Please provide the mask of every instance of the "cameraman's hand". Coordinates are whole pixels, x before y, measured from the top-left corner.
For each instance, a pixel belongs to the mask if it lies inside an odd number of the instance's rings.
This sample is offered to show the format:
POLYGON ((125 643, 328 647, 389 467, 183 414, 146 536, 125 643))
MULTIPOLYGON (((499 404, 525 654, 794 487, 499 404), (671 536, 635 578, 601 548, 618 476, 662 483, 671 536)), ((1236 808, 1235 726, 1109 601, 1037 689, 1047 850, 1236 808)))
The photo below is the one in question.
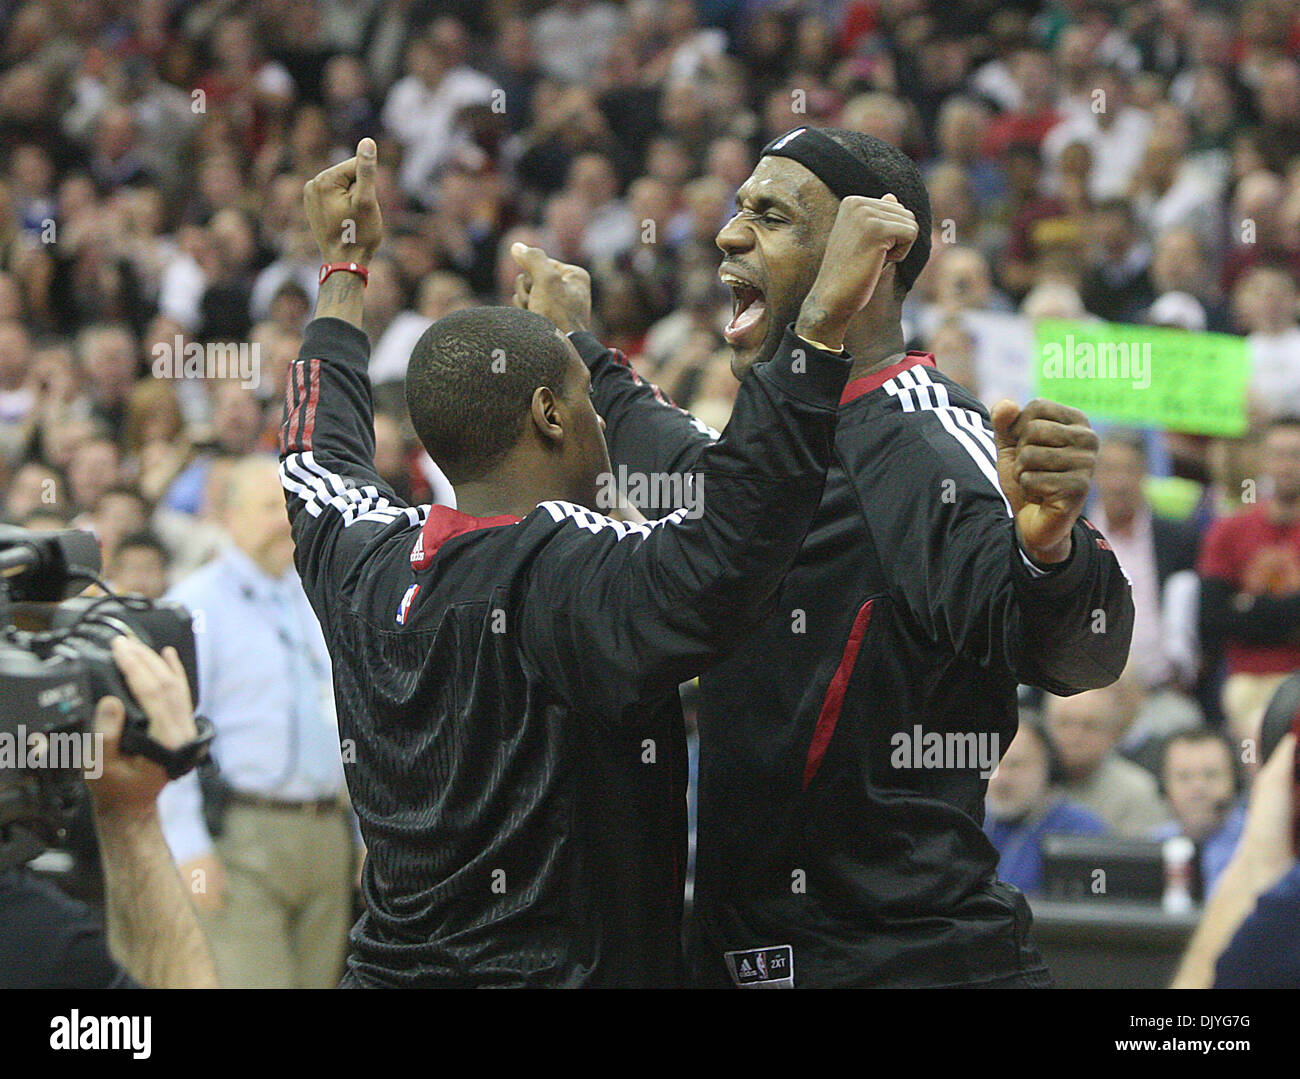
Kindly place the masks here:
POLYGON ((1267 890, 1294 864, 1297 854, 1292 848, 1292 815, 1294 763, 1296 748, 1295 736, 1288 733, 1280 742, 1269 759, 1260 770, 1252 787, 1245 825, 1234 858, 1242 858, 1249 864, 1252 876, 1261 891, 1267 890))
MULTIPOLYGON (((130 691, 150 721, 149 736, 172 750, 192 740, 197 733, 186 673, 175 649, 168 646, 160 656, 134 638, 119 636, 112 640, 111 651, 130 691)), ((98 702, 95 714, 95 730, 102 738, 102 768, 97 778, 86 777, 97 815, 147 816, 153 811, 157 796, 169 779, 163 767, 143 757, 120 755, 120 740, 125 720, 125 706, 117 697, 107 696, 98 702)))

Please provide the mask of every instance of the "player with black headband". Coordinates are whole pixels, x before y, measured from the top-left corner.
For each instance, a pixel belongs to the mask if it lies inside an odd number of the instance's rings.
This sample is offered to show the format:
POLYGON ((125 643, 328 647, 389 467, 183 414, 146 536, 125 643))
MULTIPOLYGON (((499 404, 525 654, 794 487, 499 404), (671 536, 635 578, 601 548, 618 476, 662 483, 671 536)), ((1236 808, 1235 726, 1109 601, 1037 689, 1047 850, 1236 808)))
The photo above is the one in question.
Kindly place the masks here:
MULTIPOLYGON (((685 853, 685 738, 677 685, 716 660, 767 614, 817 506, 832 452, 833 428, 850 363, 786 333, 783 344, 742 386, 727 438, 699 455, 707 487, 699 509, 651 525, 619 522, 594 511, 609 462, 585 367, 572 345, 542 316, 499 306, 456 312, 434 323, 414 346, 405 382, 415 431, 456 488, 458 508, 405 505, 375 471, 373 420, 362 317, 365 264, 381 240, 374 141, 363 139, 356 157, 319 174, 305 189, 306 215, 325 259, 316 311, 288 377, 280 458, 299 571, 329 645, 348 785, 368 851, 362 882, 367 910, 354 929, 345 985, 354 986, 673 986, 682 982, 681 923, 685 853)), ((836 226, 837 247, 853 257, 833 261, 823 279, 831 325, 843 324, 868 300, 887 258, 902 258, 917 232, 916 221, 894 200, 847 200, 836 226)), ((584 275, 540 274, 537 295, 581 296, 584 275)))
MULTIPOLYGON (((1125 666, 1133 619, 1128 585, 1104 538, 1081 517, 1098 443, 1081 412, 1049 402, 999 402, 991 417, 972 395, 936 369, 931 355, 905 351, 900 304, 929 257, 929 198, 915 164, 882 140, 854 132, 804 127, 771 142, 737 195, 738 212, 716 237, 736 306, 724 333, 733 350, 732 371, 743 380, 778 348, 788 322, 804 340, 853 355, 853 373, 841 399, 835 456, 818 512, 774 614, 730 658, 701 677, 699 828, 691 966, 697 984, 756 986, 1048 985, 1051 979, 1029 937, 1030 911, 1021 894, 996 878, 997 854, 981 830, 987 776, 1017 729, 1016 685, 1026 682, 1063 695, 1111 683, 1125 666), (920 235, 906 258, 887 267, 871 300, 841 331, 826 321, 817 277, 841 200, 889 191, 916 215, 920 235)), ((540 251, 527 251, 515 302, 548 315, 568 332, 591 371, 597 408, 607 423, 612 461, 632 475, 690 470, 712 436, 600 345, 572 311, 530 293, 529 280, 549 264, 540 251)))

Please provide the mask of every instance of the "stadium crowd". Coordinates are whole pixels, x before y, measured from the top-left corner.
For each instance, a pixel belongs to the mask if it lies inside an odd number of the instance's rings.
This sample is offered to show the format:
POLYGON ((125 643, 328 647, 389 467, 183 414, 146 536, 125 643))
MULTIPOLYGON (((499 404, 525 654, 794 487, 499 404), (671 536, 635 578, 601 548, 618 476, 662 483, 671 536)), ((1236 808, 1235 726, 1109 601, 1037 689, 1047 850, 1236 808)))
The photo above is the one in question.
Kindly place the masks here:
MULTIPOLYGON (((1240 835, 1259 719, 1273 691, 1300 661, 1300 228, 1300 4, 1295 0, 994 3, 989 0, 487 0, 199 0, 9 0, 0 4, 0 482, 4 520, 33 528, 90 527, 100 538, 108 580, 149 597, 199 595, 194 576, 236 544, 235 572, 204 578, 204 611, 218 611, 222 586, 283 612, 287 525, 278 488, 245 459, 275 450, 288 365, 314 304, 318 261, 300 204, 304 182, 370 135, 379 142, 379 186, 389 239, 371 266, 366 298, 379 473, 410 501, 447 500, 450 490, 411 432, 401 387, 410 348, 435 318, 474 303, 510 303, 518 239, 591 271, 598 334, 680 404, 720 430, 736 390, 721 332, 731 308, 714 240, 764 142, 800 124, 839 126, 881 136, 923 164, 933 203, 934 252, 905 309, 910 341, 986 402, 1033 397, 1032 326, 1037 318, 1092 318, 1245 336, 1252 366, 1249 434, 1230 441, 1170 430, 1105 430, 1091 517, 1108 537, 1132 582, 1137 613, 1130 669, 1116 686, 1067 700, 1025 698, 1027 726, 990 790, 988 832, 1003 852, 1006 877, 1031 892, 1041 882, 1034 844, 1050 829, 1195 839, 1211 884, 1240 835)), ((197 791, 168 839, 216 916, 269 856, 254 815, 224 836, 200 823, 197 791)), ((228 728, 226 774, 249 810, 317 815, 339 799, 340 777, 322 766, 312 781, 282 776, 228 728)), ((269 665, 255 642, 232 640, 231 679, 269 665)), ((294 674, 312 723, 329 723, 310 668, 294 674)), ((315 631, 297 624, 277 633, 302 655, 315 631)), ((350 883, 347 853, 333 852, 332 888, 350 883)), ((274 897, 285 922, 310 902, 298 895, 274 897)), ((221 701, 200 703, 219 722, 221 701)))

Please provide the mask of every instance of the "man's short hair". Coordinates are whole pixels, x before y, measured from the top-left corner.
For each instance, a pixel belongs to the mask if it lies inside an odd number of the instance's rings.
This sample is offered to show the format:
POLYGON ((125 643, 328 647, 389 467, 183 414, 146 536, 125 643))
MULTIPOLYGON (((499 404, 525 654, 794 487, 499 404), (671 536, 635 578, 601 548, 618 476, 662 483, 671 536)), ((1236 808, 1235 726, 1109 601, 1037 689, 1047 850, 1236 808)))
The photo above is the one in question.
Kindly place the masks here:
POLYGON ((146 549, 156 552, 164 568, 169 568, 171 559, 170 554, 167 548, 156 534, 148 530, 141 530, 127 535, 119 542, 116 554, 119 559, 124 551, 131 549, 146 549))
POLYGON ((900 300, 910 290, 928 261, 931 245, 932 216, 929 195, 920 170, 906 154, 886 141, 870 134, 839 128, 822 128, 822 132, 847 151, 869 170, 880 189, 893 194, 915 217, 918 229, 917 236, 907 256, 895 266, 895 291, 900 300))
POLYGON ((454 484, 477 479, 501 461, 520 438, 535 390, 543 385, 562 396, 569 357, 566 345, 551 322, 540 315, 510 307, 474 307, 450 313, 431 325, 413 347, 406 378, 406 400, 413 426, 425 449, 454 484))

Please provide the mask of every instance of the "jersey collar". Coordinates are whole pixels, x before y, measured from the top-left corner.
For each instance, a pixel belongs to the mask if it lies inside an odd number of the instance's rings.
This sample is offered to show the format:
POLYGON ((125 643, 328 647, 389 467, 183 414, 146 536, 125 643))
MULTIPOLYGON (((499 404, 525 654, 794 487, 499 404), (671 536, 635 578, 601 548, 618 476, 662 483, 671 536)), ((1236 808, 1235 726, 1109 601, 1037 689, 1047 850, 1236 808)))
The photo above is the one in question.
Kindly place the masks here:
POLYGON ((503 515, 491 517, 474 517, 440 504, 431 505, 426 521, 410 554, 410 562, 413 570, 422 570, 428 567, 442 545, 457 536, 480 529, 518 523, 521 519, 512 515, 503 515))
POLYGON ((908 351, 903 360, 873 373, 849 381, 842 394, 840 404, 844 405, 880 387, 887 381, 907 370, 919 365, 936 367, 934 354, 917 351, 908 351))

